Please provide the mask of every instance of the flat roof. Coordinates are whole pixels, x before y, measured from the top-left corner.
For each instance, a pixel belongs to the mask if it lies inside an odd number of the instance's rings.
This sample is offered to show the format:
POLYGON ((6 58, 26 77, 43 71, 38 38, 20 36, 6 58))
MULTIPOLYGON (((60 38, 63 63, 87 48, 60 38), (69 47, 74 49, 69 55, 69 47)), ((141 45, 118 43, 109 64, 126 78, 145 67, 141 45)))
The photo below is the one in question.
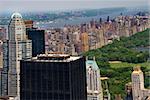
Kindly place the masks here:
POLYGON ((86 60, 86 68, 89 68, 87 67, 92 66, 92 68, 96 69, 94 70, 99 70, 99 68, 95 60, 86 60))
POLYGON ((71 55, 65 54, 41 54, 36 57, 69 57, 71 55))
POLYGON ((32 59, 29 59, 25 61, 29 61, 42 62, 67 62, 74 61, 81 58, 81 56, 71 56, 67 54, 41 54, 36 57, 32 57, 32 59), (57 58, 55 59, 43 59, 45 58, 57 58), (63 59, 56 59, 58 58, 65 58, 63 59))
POLYGON ((100 80, 108 80, 110 78, 106 77, 100 77, 100 80))

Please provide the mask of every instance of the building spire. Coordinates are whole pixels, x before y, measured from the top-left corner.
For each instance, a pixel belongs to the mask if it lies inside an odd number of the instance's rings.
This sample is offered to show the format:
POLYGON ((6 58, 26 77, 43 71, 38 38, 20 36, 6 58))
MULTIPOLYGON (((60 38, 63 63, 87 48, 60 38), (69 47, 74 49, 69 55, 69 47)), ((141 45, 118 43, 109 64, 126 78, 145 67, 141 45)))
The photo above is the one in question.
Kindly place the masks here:
POLYGON ((11 17, 11 19, 16 18, 21 18, 22 20, 22 15, 20 13, 16 12, 14 12, 11 17))

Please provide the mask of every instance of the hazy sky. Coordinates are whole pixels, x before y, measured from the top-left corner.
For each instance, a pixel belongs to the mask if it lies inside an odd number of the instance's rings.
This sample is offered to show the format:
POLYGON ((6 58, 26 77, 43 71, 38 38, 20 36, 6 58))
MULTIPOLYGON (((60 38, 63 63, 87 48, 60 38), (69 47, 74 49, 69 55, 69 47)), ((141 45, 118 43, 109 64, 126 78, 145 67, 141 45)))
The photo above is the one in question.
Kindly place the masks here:
POLYGON ((9 11, 9 12, 20 11, 18 12, 27 11, 46 11, 63 10, 80 9, 95 8, 99 8, 116 7, 128 7, 135 6, 148 6, 149 3, 148 0, 0 0, 0 12, 4 12, 9 11))

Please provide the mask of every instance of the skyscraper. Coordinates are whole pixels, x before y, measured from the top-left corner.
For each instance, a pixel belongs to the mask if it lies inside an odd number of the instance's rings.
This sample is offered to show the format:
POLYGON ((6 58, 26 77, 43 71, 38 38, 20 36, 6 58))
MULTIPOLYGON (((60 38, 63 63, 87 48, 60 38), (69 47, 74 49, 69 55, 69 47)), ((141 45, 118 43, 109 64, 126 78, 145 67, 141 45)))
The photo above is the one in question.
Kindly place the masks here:
POLYGON ((11 15, 11 20, 8 27, 8 40, 4 42, 3 59, 4 61, 2 75, 2 96, 8 95, 9 96, 19 96, 20 88, 19 84, 20 78, 19 73, 20 75, 20 60, 25 59, 31 58, 32 56, 32 41, 27 39, 26 32, 26 30, 24 22, 22 18, 21 14, 17 13, 13 13, 12 17, 11 15))
POLYGON ((30 60, 22 60, 20 64, 21 64, 20 77, 21 77, 20 84, 20 96, 21 100, 87 100, 86 85, 86 74, 85 59, 82 57, 75 57, 64 54, 41 54, 36 57, 34 57, 30 60))
POLYGON ((81 42, 82 46, 81 49, 82 47, 82 52, 85 52, 89 50, 89 40, 88 33, 84 32, 86 33, 81 33, 81 42))
POLYGON ((134 69, 133 73, 132 71, 132 77, 131 75, 132 79, 132 92, 133 100, 148 100, 146 98, 150 96, 150 89, 145 89, 144 86, 144 78, 143 73, 140 68, 140 66, 136 66, 134 69))
POLYGON ((98 30, 97 33, 97 39, 98 43, 97 44, 97 48, 100 48, 105 45, 104 36, 104 30, 102 28, 98 30))
POLYGON ((100 76, 100 70, 95 60, 95 58, 92 59, 94 60, 89 60, 87 57, 86 62, 86 70, 87 84, 87 100, 103 100, 103 95, 101 83, 100 76))
POLYGON ((45 31, 43 30, 32 29, 28 29, 27 32, 28 37, 31 41, 32 39, 32 56, 35 57, 39 54, 44 54, 45 52, 45 31))

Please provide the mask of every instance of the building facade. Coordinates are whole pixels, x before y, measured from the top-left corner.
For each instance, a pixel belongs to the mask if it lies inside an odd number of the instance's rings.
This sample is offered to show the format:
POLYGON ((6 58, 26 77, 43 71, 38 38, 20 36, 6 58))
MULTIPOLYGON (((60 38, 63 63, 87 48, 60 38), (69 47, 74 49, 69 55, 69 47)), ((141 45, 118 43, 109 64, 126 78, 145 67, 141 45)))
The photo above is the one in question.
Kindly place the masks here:
POLYGON ((82 57, 73 57, 68 55, 62 54, 43 54, 39 55, 30 60, 22 60, 21 63, 21 71, 20 75, 21 79, 20 84, 21 91, 20 94, 21 100, 87 100, 86 85, 86 76, 85 59, 82 57))
POLYGON ((95 60, 95 58, 92 60, 88 60, 87 58, 86 63, 86 70, 87 84, 87 100, 103 100, 103 95, 101 83, 100 76, 100 70, 95 60))
POLYGON ((132 77, 131 75, 132 79, 132 92, 133 100, 147 100, 146 97, 147 99, 150 95, 150 89, 145 89, 144 86, 144 78, 143 73, 140 68, 140 66, 136 66, 138 67, 135 67, 133 72, 132 73, 132 77))
POLYGON ((2 77, 1 72, 2 74, 2 68, 0 68, 0 95, 2 92, 2 88, 1 90, 2 86, 1 88, 2 82, 2 77))
POLYGON ((26 32, 26 30, 24 22, 21 15, 19 13, 15 13, 11 16, 11 20, 8 27, 8 40, 5 41, 3 45, 3 63, 2 80, 2 90, 3 90, 1 95, 4 96, 8 95, 9 96, 19 96, 20 90, 20 81, 19 83, 20 79, 20 60, 25 59, 31 58, 32 56, 32 41, 27 39, 26 32))
POLYGON ((0 68, 3 68, 3 52, 0 52, 0 68))

